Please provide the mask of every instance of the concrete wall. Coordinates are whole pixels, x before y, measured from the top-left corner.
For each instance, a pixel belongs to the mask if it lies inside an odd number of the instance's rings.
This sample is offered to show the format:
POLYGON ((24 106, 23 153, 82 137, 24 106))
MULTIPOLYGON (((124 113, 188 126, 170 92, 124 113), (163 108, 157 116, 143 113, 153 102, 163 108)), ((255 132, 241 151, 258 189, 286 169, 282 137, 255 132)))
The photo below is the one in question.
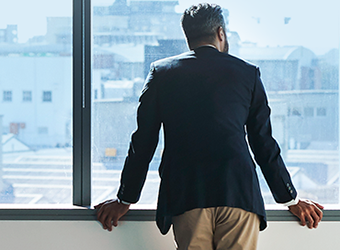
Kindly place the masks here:
MULTIPOLYGON (((32 250, 62 250, 99 249, 104 250, 108 249, 119 250, 173 250, 175 249, 171 232, 164 236, 159 233, 154 222, 131 222, 133 221, 120 222, 120 226, 111 232, 104 231, 98 222, 94 221, 0 221, 0 235, 1 249, 8 250, 15 250, 19 249, 32 250)), ((317 230, 312 230, 299 226, 297 222, 269 222, 269 226, 265 231, 260 233, 258 250, 284 250, 319 249, 336 250, 340 249, 340 222, 322 222, 317 230)))

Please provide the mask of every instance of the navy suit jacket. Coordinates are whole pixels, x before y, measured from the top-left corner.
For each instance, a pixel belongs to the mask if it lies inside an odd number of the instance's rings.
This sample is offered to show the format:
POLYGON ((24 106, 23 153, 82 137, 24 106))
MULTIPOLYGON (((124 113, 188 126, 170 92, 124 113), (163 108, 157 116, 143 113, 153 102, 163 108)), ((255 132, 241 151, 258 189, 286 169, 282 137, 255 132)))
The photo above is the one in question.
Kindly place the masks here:
POLYGON ((141 95, 137 115, 138 128, 133 134, 121 178, 121 183, 117 196, 122 200, 133 203, 138 201, 148 171, 148 167, 158 143, 159 129, 163 126, 165 144, 159 171, 161 179, 156 217, 157 225, 163 234, 167 233, 171 225, 171 217, 192 209, 221 206, 237 207, 258 214, 261 220, 260 229, 263 230, 266 226, 265 210, 253 159, 249 151, 248 143, 276 201, 280 203, 285 203, 295 198, 297 194, 281 156, 279 147, 271 134, 270 112, 264 88, 260 78, 260 73, 257 67, 226 53, 222 53, 210 46, 204 46, 183 54, 158 61, 153 63, 141 95))

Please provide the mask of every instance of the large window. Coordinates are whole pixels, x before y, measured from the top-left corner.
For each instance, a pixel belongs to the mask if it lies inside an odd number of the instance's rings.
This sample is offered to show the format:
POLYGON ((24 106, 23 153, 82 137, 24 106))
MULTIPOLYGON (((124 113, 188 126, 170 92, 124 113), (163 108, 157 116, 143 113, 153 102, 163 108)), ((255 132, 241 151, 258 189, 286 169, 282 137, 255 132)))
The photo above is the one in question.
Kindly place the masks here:
MULTIPOLYGON (((136 128, 136 109, 138 105, 138 98, 151 62, 166 57, 188 51, 180 25, 181 13, 194 2, 183 0, 177 1, 159 0, 106 0, 18 1, 14 0, 0 4, 0 81, 2 100, 0 107, 0 134, 2 138, 2 152, 0 149, 0 203, 72 203, 72 182, 73 184, 73 203, 83 205, 94 204, 106 199, 115 197, 131 134, 136 128), (19 5, 25 12, 16 11, 19 5)), ((301 196, 312 199, 324 204, 339 204, 339 52, 339 24, 338 19, 339 1, 325 0, 321 4, 317 2, 289 0, 285 1, 227 2, 220 0, 227 24, 230 53, 260 66, 262 76, 272 111, 273 134, 281 146, 283 157, 301 196)), ((140 202, 142 204, 155 206, 159 182, 158 169, 163 147, 162 132, 159 144, 154 156, 140 202)), ((264 179, 260 177, 264 197, 267 204, 274 203, 264 179)))
POLYGON ((71 131, 72 117, 72 51, 71 44, 72 0, 56 1, 43 1, 39 0, 27 1, 12 0, 0 3, 0 84, 3 95, 3 101, 0 106, 0 140, 2 144, 0 151, 0 203, 31 204, 72 204, 72 135, 71 131), (47 101, 50 105, 43 103, 47 101))
MULTIPOLYGON (((231 54, 242 58, 260 66, 263 82, 267 91, 272 113, 273 134, 281 146, 283 157, 301 196, 315 200, 325 204, 339 204, 339 164, 338 157, 339 119, 338 112, 339 62, 339 44, 337 15, 338 3, 333 0, 328 0, 322 4, 312 4, 307 1, 289 1, 291 5, 281 1, 275 1, 271 4, 267 1, 248 2, 246 9, 244 3, 219 1, 223 8, 227 27, 231 54)), ((191 4, 187 1, 116 1, 105 4, 98 0, 92 0, 92 31, 92 192, 92 202, 96 203, 102 200, 115 197, 119 183, 119 177, 129 145, 130 135, 136 127, 136 108, 138 104, 138 97, 151 62, 158 59, 178 54, 188 50, 180 26, 180 17, 183 10, 191 4)), ((162 136, 149 170, 148 177, 139 204, 156 204, 159 179, 157 171, 163 145, 162 136)), ((259 170, 258 170, 264 198, 267 204, 275 203, 259 170)))

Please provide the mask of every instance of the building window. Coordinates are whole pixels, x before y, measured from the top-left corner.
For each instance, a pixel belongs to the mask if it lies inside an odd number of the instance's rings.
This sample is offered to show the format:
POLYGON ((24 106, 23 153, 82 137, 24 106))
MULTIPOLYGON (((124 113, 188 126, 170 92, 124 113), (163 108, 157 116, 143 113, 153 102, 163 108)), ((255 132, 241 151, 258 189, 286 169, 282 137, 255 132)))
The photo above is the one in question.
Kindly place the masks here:
POLYGON ((313 117, 314 115, 314 108, 309 107, 305 107, 304 110, 304 116, 307 117, 313 117))
POLYGON ((320 116, 326 116, 326 108, 317 108, 317 114, 315 115, 320 116))
POLYGON ((3 101, 7 102, 11 102, 12 100, 12 91, 3 91, 3 101))
POLYGON ((32 92, 30 91, 23 91, 23 102, 31 102, 32 100, 32 92))
POLYGON ((52 92, 50 91, 43 91, 43 102, 52 102, 52 92))
MULTIPOLYGON (((291 114, 289 111, 289 115, 290 114, 293 116, 301 116, 301 112, 298 108, 294 108, 291 110, 291 114)), ((289 110, 290 112, 290 109, 289 110)))

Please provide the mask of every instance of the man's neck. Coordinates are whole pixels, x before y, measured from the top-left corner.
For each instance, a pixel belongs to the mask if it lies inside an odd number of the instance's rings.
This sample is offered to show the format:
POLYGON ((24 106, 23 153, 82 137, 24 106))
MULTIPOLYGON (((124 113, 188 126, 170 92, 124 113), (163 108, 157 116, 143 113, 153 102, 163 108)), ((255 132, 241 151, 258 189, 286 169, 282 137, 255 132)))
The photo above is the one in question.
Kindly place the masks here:
POLYGON ((201 43, 196 44, 190 48, 191 50, 198 49, 196 48, 207 46, 212 47, 216 49, 221 52, 223 52, 223 49, 220 43, 205 42, 201 42, 201 43))
POLYGON ((201 45, 197 47, 193 48, 195 49, 203 47, 211 47, 217 49, 215 45, 209 44, 205 44, 201 45))

